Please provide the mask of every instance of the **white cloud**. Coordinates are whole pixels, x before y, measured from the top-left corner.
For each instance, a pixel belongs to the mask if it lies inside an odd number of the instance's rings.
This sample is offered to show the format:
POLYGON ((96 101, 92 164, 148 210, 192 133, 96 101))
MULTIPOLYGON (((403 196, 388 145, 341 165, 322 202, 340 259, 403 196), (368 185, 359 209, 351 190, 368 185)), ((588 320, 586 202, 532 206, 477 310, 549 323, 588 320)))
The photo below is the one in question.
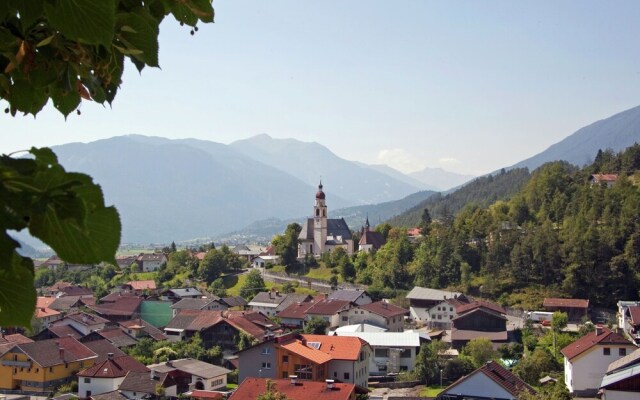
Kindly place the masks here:
POLYGON ((377 158, 378 161, 404 173, 409 173, 421 170, 426 167, 420 158, 401 148, 395 148, 393 149, 384 149, 379 152, 377 158))
POLYGON ((460 161, 454 157, 444 157, 437 160, 438 164, 449 166, 456 165, 460 164, 460 161))

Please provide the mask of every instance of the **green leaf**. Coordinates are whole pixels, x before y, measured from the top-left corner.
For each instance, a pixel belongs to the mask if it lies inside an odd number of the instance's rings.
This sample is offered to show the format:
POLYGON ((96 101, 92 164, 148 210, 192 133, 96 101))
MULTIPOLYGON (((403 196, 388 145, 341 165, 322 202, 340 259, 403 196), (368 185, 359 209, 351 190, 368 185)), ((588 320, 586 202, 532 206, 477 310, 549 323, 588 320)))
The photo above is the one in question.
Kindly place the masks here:
POLYGON ((30 259, 20 256, 15 250, 18 246, 17 242, 9 237, 4 231, 0 235, 0 259, 4 261, 0 266, 0 326, 21 326, 28 327, 36 305, 36 292, 33 283, 33 264, 30 259))
POLYGON ((9 101, 13 107, 22 112, 26 113, 30 113, 34 115, 42 109, 48 100, 44 88, 35 87, 25 80, 23 79, 15 79, 14 83, 10 89, 9 97, 9 101))
POLYGON ((44 11, 44 0, 30 0, 28 1, 22 1, 14 2, 18 10, 24 31, 28 31, 33 24, 39 19, 42 18, 44 11))
POLYGON ((79 106, 81 99, 79 93, 75 90, 63 90, 57 87, 53 89, 51 94, 51 98, 56 109, 60 112, 66 117, 79 106))
POLYGON ((88 44, 95 44, 102 45, 106 47, 110 46, 114 36, 116 5, 116 0, 56 0, 55 2, 45 3, 45 12, 51 25, 56 27, 65 36, 69 39, 88 44))
POLYGON ((214 18, 214 10, 210 0, 184 0, 182 1, 176 1, 171 3, 171 12, 177 20, 193 27, 200 20, 203 22, 213 22, 214 18))
POLYGON ((158 67, 158 39, 159 29, 157 21, 144 8, 139 8, 135 12, 123 13, 118 14, 117 19, 117 25, 119 28, 119 36, 121 43, 125 45, 128 53, 122 53, 132 55, 137 59, 152 67, 158 67))

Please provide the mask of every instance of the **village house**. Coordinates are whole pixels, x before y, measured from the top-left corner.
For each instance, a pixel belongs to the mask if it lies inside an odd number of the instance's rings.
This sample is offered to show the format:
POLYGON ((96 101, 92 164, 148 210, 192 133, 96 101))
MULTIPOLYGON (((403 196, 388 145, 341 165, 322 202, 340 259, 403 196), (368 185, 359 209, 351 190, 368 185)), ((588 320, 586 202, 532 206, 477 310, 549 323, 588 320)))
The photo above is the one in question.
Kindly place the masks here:
POLYGON ((255 312, 260 312, 268 316, 276 316, 278 313, 294 303, 307 301, 311 299, 311 296, 305 294, 293 293, 282 293, 274 289, 267 292, 261 292, 255 295, 253 299, 247 305, 255 312))
POLYGON ((153 400, 159 398, 158 389, 161 388, 164 392, 163 396, 170 397, 177 397, 177 386, 174 380, 167 373, 160 373, 153 371, 146 372, 129 371, 120 385, 118 389, 125 397, 131 400, 153 400))
POLYGON ((429 312, 432 307, 437 305, 448 299, 456 298, 462 295, 462 293, 446 291, 436 289, 426 288, 415 286, 406 296, 410 303, 410 309, 409 309, 411 318, 418 322, 427 323, 432 320, 429 312))
POLYGON ((316 302, 305 311, 305 321, 309 321, 313 318, 319 318, 327 322, 329 328, 339 326, 340 322, 340 313, 349 309, 354 305, 349 300, 337 300, 325 298, 316 302))
POLYGON ((543 305, 544 309, 549 312, 564 312, 567 314, 569 322, 580 322, 588 317, 589 299, 575 299, 553 298, 544 298, 543 305))
POLYGON ((145 337, 149 337, 157 341, 168 340, 162 331, 151 324, 140 318, 131 320, 123 321, 118 322, 119 327, 125 332, 129 335, 136 339, 144 338, 145 337))
POLYGON ((138 281, 130 281, 122 285, 122 290, 134 293, 136 295, 141 296, 155 293, 158 289, 154 280, 142 280, 138 281))
POLYGON ((622 324, 618 326, 623 328, 624 332, 633 340, 635 344, 640 344, 640 306, 635 304, 633 305, 629 305, 623 308, 622 315, 618 316, 622 320, 622 324))
POLYGON ((87 398, 92 396, 117 390, 120 385, 129 371, 143 372, 148 374, 149 369, 143 364, 132 357, 125 355, 115 357, 113 353, 108 353, 107 359, 97 362, 92 366, 77 373, 78 381, 78 396, 81 398, 87 398))
POLYGON ((0 357, 0 389, 42 393, 52 391, 57 387, 74 379, 77 372, 93 365, 98 355, 72 337, 67 337, 27 343, 16 343, 0 357))
POLYGON ((171 288, 164 291, 162 295, 161 299, 165 301, 171 301, 172 303, 176 303, 181 300, 187 298, 202 298, 203 294, 195 288, 191 287, 192 288, 171 288))
POLYGON ((372 349, 372 357, 370 358, 369 371, 370 375, 385 375, 391 373, 397 373, 405 371, 411 371, 414 369, 416 358, 422 344, 430 341, 428 335, 415 331, 393 332, 339 332, 335 331, 334 335, 339 336, 358 337, 370 345, 372 349))
POLYGON ((589 178, 589 183, 592 185, 590 186, 604 184, 607 188, 611 188, 615 183, 618 179, 618 174, 592 174, 589 178))
POLYGON ((298 257, 302 259, 307 255, 318 257, 325 253, 337 248, 343 248, 347 254, 351 255, 354 251, 354 243, 350 229, 343 218, 339 219, 332 219, 328 218, 327 207, 325 200, 322 183, 320 183, 315 198, 315 204, 313 210, 313 217, 305 219, 299 236, 298 257))
POLYGON ((167 263, 167 258, 165 254, 161 253, 147 253, 145 254, 140 254, 136 260, 142 272, 150 272, 158 270, 162 265, 167 263))
POLYGON ((218 345, 224 350, 231 351, 237 350, 236 339, 241 332, 256 340, 262 340, 280 328, 279 326, 260 313, 237 311, 182 310, 177 316, 172 319, 163 330, 169 341, 175 341, 188 340, 198 332, 202 340, 202 344, 205 349, 218 345))
POLYGON ((356 305, 361 305, 368 304, 372 302, 371 298, 367 292, 363 290, 345 289, 340 289, 330 292, 326 297, 331 300, 345 300, 350 302, 356 305))
POLYGON ((508 338, 506 311, 502 307, 497 304, 485 301, 475 301, 468 304, 462 305, 457 308, 457 314, 459 315, 452 320, 451 341, 452 347, 457 350, 461 349, 470 341, 477 338, 486 338, 495 344, 506 343, 508 338))
POLYGON ((602 400, 627 400, 640 398, 640 349, 636 349, 632 353, 613 362, 609 366, 600 386, 598 393, 602 400))
POLYGON ((357 337, 317 335, 290 333, 258 344, 250 348, 238 352, 240 365, 239 372, 239 382, 249 377, 281 378, 295 375, 299 381, 318 381, 322 382, 328 379, 333 379, 354 384, 363 388, 367 387, 369 372, 369 361, 372 354, 371 348, 368 343, 357 337))
POLYGON ((379 249, 385 244, 385 240, 382 233, 370 230, 370 226, 368 216, 367 216, 366 220, 365 225, 361 233, 361 237, 359 243, 359 251, 370 253, 379 249))
POLYGON ((261 255, 254 258, 251 263, 251 267, 258 269, 262 269, 270 267, 279 264, 280 260, 280 256, 276 255, 261 255))
POLYGON ((408 315, 409 311, 400 307, 396 306, 385 301, 377 301, 379 302, 370 303, 353 307, 347 310, 339 312, 339 325, 342 326, 358 324, 368 324, 384 328, 389 331, 394 332, 402 332, 404 325, 404 316, 408 315))
POLYGON ((120 321, 129 320, 140 317, 140 308, 143 301, 143 298, 132 293, 118 292, 114 292, 100 299, 100 304, 86 306, 98 315, 112 322, 116 322, 120 321))
POLYGON ((147 366, 151 370, 160 373, 166 373, 176 382, 178 394, 184 393, 191 390, 206 390, 210 391, 222 389, 226 389, 227 381, 227 374, 232 372, 225 368, 194 359, 188 358, 183 359, 173 360, 147 366))
POLYGON ((307 301, 294 303, 278 313, 278 317, 280 321, 282 329, 301 330, 304 328, 304 323, 306 319, 306 311, 315 304, 321 298, 312 298, 307 301))
POLYGON ((105 326, 109 321, 99 316, 81 312, 76 312, 78 313, 69 314, 64 318, 53 323, 51 327, 57 327, 67 325, 78 331, 83 337, 94 331, 104 329, 105 326))
MULTIPOLYGON (((281 379, 271 380, 273 389, 282 394, 289 400, 356 400, 357 394, 355 385, 347 383, 339 383, 332 380, 327 380, 323 382, 305 381, 293 377, 286 379, 281 379)), ((229 399, 232 400, 241 400, 256 399, 267 391, 267 379, 252 377, 244 380, 242 382, 229 399)))
POLYGON ((493 360, 485 364, 468 375, 461 378, 443 390, 435 399, 438 400, 490 399, 501 400, 516 400, 525 392, 532 395, 538 394, 535 390, 525 382, 493 360))
POLYGON ((78 340, 84 343, 96 340, 106 340, 118 348, 124 348, 134 346, 137 344, 137 340, 130 336, 117 326, 109 326, 100 330, 96 330, 78 340))
POLYGON ((171 308, 173 311, 173 318, 182 310, 227 310, 229 307, 223 300, 216 296, 211 298, 185 298, 172 305, 171 308))
POLYGON ((464 295, 460 295, 460 296, 449 298, 431 307, 428 311, 429 318, 426 325, 430 328, 447 330, 452 328, 453 325, 452 320, 458 316, 457 308, 470 303, 469 299, 464 295))
POLYGON ((611 363, 629 354, 636 349, 635 345, 620 335, 601 325, 597 325, 596 330, 587 334, 561 350, 564 357, 564 371, 565 383, 570 393, 579 396, 591 396, 595 394, 602 383, 602 379, 611 363))

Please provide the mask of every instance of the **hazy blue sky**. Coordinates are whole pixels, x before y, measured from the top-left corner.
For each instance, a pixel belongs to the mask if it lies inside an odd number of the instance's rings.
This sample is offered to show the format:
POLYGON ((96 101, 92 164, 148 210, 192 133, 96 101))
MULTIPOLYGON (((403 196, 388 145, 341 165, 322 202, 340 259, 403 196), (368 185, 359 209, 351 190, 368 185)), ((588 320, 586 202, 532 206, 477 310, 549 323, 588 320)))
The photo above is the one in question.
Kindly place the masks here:
POLYGON ((452 171, 479 174, 507 166, 535 154, 587 124, 640 104, 640 1, 385 1, 215 0, 216 23, 202 26, 193 38, 171 18, 161 25, 160 60, 162 69, 145 69, 141 75, 128 63, 122 88, 112 108, 83 103, 81 116, 71 115, 67 121, 50 106, 36 118, 1 116, 0 153, 31 147, 92 140, 130 133, 178 138, 193 137, 225 143, 263 133, 276 137, 320 142, 342 157, 372 163, 385 163, 405 171, 438 166, 452 171))

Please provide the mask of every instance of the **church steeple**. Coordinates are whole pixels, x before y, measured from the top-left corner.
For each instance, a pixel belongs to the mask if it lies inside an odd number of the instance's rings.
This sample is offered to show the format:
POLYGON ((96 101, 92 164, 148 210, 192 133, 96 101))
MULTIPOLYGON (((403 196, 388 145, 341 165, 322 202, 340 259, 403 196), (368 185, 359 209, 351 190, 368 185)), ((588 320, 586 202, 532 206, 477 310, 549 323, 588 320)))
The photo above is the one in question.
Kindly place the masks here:
POLYGON ((314 216, 313 223, 314 221, 314 240, 313 253, 316 255, 321 255, 324 251, 327 238, 327 207, 325 201, 325 194, 323 191, 323 186, 321 180, 315 197, 314 216))

